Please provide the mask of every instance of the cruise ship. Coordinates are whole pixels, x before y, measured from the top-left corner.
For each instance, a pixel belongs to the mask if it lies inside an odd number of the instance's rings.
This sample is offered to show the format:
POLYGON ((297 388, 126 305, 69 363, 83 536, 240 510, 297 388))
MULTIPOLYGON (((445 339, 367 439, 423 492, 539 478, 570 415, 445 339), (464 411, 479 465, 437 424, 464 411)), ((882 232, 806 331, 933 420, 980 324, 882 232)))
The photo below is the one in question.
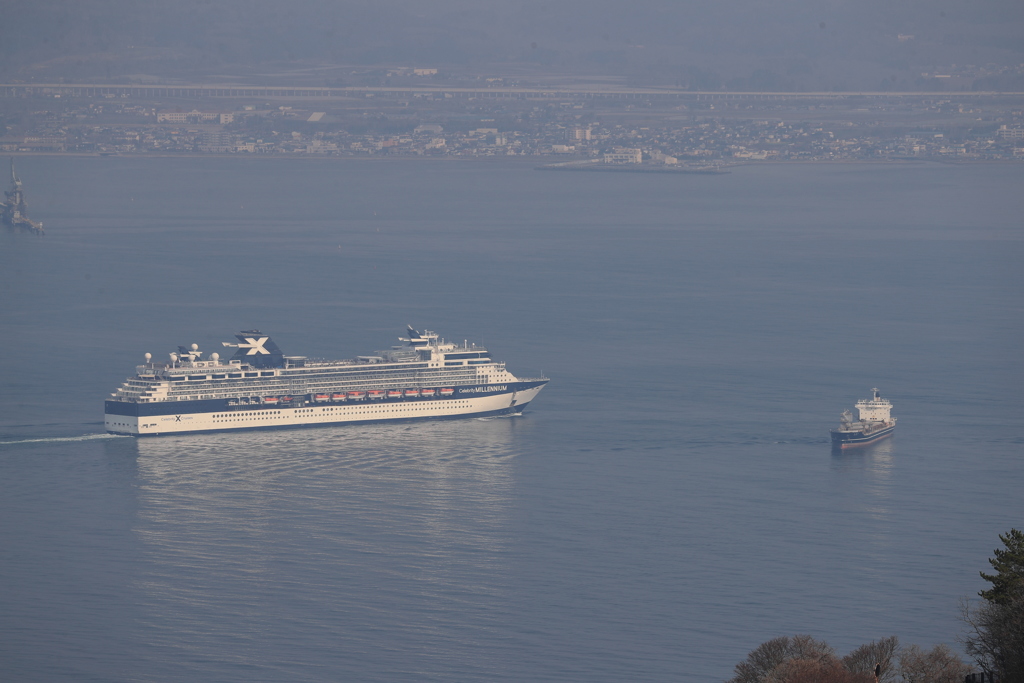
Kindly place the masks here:
POLYGON ((890 416, 892 405, 888 399, 881 398, 879 390, 875 388, 871 399, 857 401, 855 406, 858 411, 858 421, 853 421, 851 412, 847 410, 842 413, 839 428, 830 430, 833 448, 841 450, 870 444, 891 435, 895 431, 896 418, 890 416))
POLYGON ((430 331, 419 332, 410 326, 401 346, 348 360, 328 361, 285 355, 272 339, 258 330, 243 331, 223 346, 236 349, 227 361, 215 352, 205 357, 196 343, 169 354, 168 362, 155 362, 147 352, 144 363, 105 402, 105 428, 108 433, 145 436, 198 432, 261 429, 403 420, 494 416, 521 413, 549 381, 547 377, 517 378, 480 345, 447 341, 430 331))

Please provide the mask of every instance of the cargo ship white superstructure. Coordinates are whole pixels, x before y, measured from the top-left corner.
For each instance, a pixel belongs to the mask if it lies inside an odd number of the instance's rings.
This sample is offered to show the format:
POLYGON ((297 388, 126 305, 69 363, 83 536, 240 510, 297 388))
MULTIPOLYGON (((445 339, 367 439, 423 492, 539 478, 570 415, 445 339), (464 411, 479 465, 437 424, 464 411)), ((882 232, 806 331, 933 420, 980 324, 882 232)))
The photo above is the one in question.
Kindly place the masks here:
POLYGON ((447 342, 431 331, 418 332, 410 326, 403 345, 351 360, 327 361, 284 355, 273 340, 256 329, 236 334, 237 343, 223 343, 237 350, 226 362, 215 352, 204 358, 196 343, 169 355, 169 362, 154 362, 151 354, 105 403, 105 430, 111 433, 146 436, 175 433, 275 428, 398 420, 457 418, 521 413, 549 380, 545 377, 518 378, 491 357, 486 348, 475 344, 447 342))
POLYGON ((840 450, 868 445, 892 435, 895 429, 897 418, 891 416, 892 404, 889 400, 881 397, 879 390, 876 388, 872 390, 872 398, 858 401, 855 406, 858 411, 858 420, 854 421, 849 410, 843 411, 839 428, 830 430, 833 447, 840 450))

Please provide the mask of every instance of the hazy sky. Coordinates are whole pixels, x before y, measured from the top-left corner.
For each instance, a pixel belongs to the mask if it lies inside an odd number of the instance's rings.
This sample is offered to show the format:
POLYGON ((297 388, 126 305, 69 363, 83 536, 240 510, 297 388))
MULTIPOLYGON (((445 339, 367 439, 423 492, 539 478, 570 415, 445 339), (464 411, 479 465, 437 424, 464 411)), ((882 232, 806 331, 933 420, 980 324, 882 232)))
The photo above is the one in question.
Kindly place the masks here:
POLYGON ((37 0, 6 5, 0 27, 0 74, 7 78, 67 77, 73 80, 129 74, 217 73, 254 65, 301 61, 363 65, 407 64, 478 68, 490 65, 519 65, 568 73, 646 74, 662 80, 707 72, 722 79, 760 77, 796 83, 826 79, 874 84, 879 77, 914 75, 923 69, 969 64, 1019 65, 1024 62, 1024 2, 1011 0, 707 0, 670 2, 663 0, 294 0, 186 0, 163 3, 135 0, 37 0))

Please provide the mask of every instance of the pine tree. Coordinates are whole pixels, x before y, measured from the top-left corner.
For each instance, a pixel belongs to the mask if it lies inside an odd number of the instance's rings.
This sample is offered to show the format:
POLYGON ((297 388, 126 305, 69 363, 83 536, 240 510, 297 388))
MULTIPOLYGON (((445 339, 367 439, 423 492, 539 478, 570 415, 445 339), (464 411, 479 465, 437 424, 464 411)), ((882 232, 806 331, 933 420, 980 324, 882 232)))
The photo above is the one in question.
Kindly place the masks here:
POLYGON ((995 557, 988 560, 997 573, 989 575, 982 572, 980 576, 992 584, 992 588, 978 593, 985 600, 974 609, 965 601, 962 605, 962 619, 968 626, 968 633, 962 640, 966 650, 984 672, 1001 681, 1011 682, 1024 681, 1024 533, 1012 528, 1005 536, 999 535, 1006 548, 994 550, 995 557))
POLYGON ((1007 605, 1015 595, 1019 594, 1019 589, 1024 588, 1024 533, 1014 528, 1008 534, 998 536, 1007 548, 994 550, 995 557, 988 560, 997 573, 989 575, 981 571, 981 577, 992 584, 992 589, 980 591, 979 595, 988 602, 1000 605, 1007 605))

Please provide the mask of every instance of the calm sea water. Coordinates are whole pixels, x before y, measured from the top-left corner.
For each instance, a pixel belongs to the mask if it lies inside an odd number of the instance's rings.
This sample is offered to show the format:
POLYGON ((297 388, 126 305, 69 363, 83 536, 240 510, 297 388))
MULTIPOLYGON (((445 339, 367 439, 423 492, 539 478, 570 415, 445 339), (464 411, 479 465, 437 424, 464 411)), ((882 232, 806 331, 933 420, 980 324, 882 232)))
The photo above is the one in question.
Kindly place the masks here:
POLYGON ((0 678, 22 681, 719 681, 756 645, 779 634, 810 633, 843 651, 894 633, 906 643, 956 645, 958 597, 976 594, 999 533, 1023 524, 1024 166, 761 166, 712 177, 536 172, 527 164, 203 159, 27 158, 18 161, 34 217, 46 222, 46 238, 0 233, 2 392, 0 437, 0 678), (157 358, 193 341, 209 353, 238 330, 259 326, 291 354, 345 358, 393 345, 407 323, 488 345, 515 373, 547 373, 553 380, 522 418, 137 439, 101 435, 102 401, 149 351, 157 358), (832 455, 826 430, 875 385, 894 401, 899 433, 870 450, 832 455))

